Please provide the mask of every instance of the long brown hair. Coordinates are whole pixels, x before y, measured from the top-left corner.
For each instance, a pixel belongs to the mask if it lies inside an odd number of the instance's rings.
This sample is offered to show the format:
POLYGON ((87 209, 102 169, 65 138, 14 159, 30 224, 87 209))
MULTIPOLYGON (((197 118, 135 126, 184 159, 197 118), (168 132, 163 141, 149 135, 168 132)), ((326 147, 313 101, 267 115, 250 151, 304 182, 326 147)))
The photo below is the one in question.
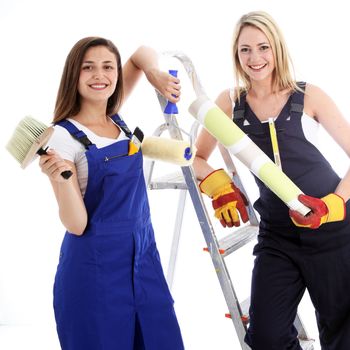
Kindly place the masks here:
POLYGON ((121 105, 123 97, 123 81, 121 59, 118 49, 111 41, 100 37, 87 37, 78 41, 73 47, 67 57, 63 71, 60 84, 57 95, 54 113, 53 123, 75 115, 79 112, 81 107, 80 96, 78 90, 78 85, 81 68, 84 57, 89 48, 99 46, 103 46, 115 54, 117 62, 118 78, 115 91, 108 100, 107 105, 106 114, 111 115, 116 112, 117 112, 121 105))
POLYGON ((234 71, 236 83, 236 96, 239 97, 241 92, 246 92, 251 88, 251 83, 248 75, 243 70, 239 61, 238 52, 238 40, 241 32, 244 27, 249 26, 255 27, 264 33, 270 42, 275 62, 275 71, 273 77, 273 86, 276 91, 287 89, 296 90, 300 90, 295 82, 292 62, 282 33, 274 19, 267 13, 262 11, 255 11, 246 14, 241 17, 236 25, 236 26, 233 38, 233 57, 234 71))

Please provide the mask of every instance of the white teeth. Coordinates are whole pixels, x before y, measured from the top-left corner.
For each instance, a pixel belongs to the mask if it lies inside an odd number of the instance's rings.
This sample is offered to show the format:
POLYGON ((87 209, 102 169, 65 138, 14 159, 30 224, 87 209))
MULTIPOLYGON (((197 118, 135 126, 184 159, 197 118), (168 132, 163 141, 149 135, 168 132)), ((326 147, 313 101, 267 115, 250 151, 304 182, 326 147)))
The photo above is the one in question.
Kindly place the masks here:
POLYGON ((99 89, 104 88, 107 86, 104 84, 95 84, 91 85, 92 88, 96 88, 99 89))
POLYGON ((252 66, 249 66, 253 69, 258 70, 264 67, 266 65, 264 64, 261 65, 255 66, 250 65, 252 66))

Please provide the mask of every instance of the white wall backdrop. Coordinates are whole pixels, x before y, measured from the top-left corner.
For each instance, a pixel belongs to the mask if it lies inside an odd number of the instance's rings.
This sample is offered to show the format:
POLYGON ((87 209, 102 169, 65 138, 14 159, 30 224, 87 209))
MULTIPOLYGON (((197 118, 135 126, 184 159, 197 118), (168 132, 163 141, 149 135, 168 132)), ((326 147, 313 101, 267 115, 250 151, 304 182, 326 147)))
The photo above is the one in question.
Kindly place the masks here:
MULTIPOLYGON (((182 50, 192 59, 209 96, 214 99, 220 91, 232 85, 230 45, 234 24, 243 13, 253 10, 264 10, 270 12, 281 26, 289 46, 298 78, 318 85, 331 95, 346 116, 350 116, 349 95, 349 20, 345 2, 312 0, 304 1, 256 0, 236 1, 220 0, 204 2, 184 0, 115 1, 67 0, 54 1, 34 0, 0 0, 1 71, 0 100, 1 111, 0 146, 1 171, 0 175, 1 215, 0 242, 0 348, 6 350, 58 350, 52 307, 52 284, 58 258, 59 248, 64 232, 57 215, 57 208, 49 182, 41 173, 36 163, 23 171, 7 152, 4 147, 20 119, 27 115, 32 115, 46 123, 50 123, 57 90, 65 58, 72 45, 83 36, 97 35, 112 39, 121 51, 123 62, 140 44, 148 44, 159 51, 182 50)), ((187 349, 239 349, 232 322, 225 318, 226 306, 209 256, 201 251, 205 244, 191 204, 187 204, 173 292, 177 312, 187 349)), ((132 127, 138 125, 149 135, 164 120, 155 95, 144 78, 123 109, 123 115, 132 127)), ((150 193, 152 215, 164 268, 166 269, 176 208, 176 195, 167 191, 150 193)), ((248 295, 252 258, 250 245, 227 260, 239 296, 243 299, 248 295)), ((343 175, 349 164, 347 157, 322 134, 322 147, 332 160, 334 167, 343 175)), ((312 307, 306 295, 299 311, 312 336, 318 338, 312 307)), ((190 118, 186 110, 193 96, 184 73, 179 72, 183 87, 179 118, 190 118)), ((163 60, 164 69, 178 67, 177 62, 163 60)), ((214 157, 213 164, 220 161, 214 157)))

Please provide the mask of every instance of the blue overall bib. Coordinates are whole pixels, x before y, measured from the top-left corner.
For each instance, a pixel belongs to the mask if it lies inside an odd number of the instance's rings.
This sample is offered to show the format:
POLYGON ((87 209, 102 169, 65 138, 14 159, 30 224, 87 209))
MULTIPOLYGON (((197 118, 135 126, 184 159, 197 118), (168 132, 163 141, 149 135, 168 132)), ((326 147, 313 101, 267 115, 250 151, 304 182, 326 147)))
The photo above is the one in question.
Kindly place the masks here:
MULTIPOLYGON (((261 218, 257 245, 254 249, 255 260, 252 277, 250 323, 245 341, 254 350, 301 350, 297 338, 297 332, 293 325, 299 303, 307 287, 315 308, 322 350, 350 350, 350 214, 344 221, 324 224, 318 229, 312 230, 295 226, 289 217, 287 206, 255 176, 261 197, 253 204, 261 218)), ((304 103, 304 93, 294 91, 275 122, 277 136, 283 170, 305 194, 319 198, 335 191, 340 179, 331 166, 315 146, 306 139, 302 126, 302 118, 304 103)), ((273 161, 273 154, 268 123, 261 123, 246 101, 246 97, 243 93, 235 104, 233 120, 273 161)), ((347 201, 347 212, 350 213, 350 201, 347 201)), ((300 83, 301 88, 305 88, 305 83, 300 83)))
MULTIPOLYGON (((124 140, 99 149, 89 140, 85 134, 68 121, 64 120, 58 124, 66 128, 74 138, 85 145, 88 164, 88 182, 84 200, 88 215, 88 224, 83 235, 79 236, 66 232, 61 249, 54 287, 54 306, 57 329, 62 350, 180 350, 184 349, 180 331, 173 306, 173 301, 163 274, 150 217, 150 213, 142 165, 142 151, 128 157, 129 140, 124 140)), ((111 117, 130 139, 131 133, 119 116, 111 117)))

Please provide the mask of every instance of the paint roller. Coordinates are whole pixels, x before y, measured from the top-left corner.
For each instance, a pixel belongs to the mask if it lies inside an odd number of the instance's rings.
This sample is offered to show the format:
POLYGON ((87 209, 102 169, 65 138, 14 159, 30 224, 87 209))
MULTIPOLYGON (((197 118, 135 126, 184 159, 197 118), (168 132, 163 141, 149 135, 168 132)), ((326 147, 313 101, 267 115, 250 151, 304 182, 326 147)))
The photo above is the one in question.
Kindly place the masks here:
MULTIPOLYGON (((129 146, 129 155, 137 153, 141 147, 144 156, 153 160, 162 161, 182 166, 187 166, 192 164, 196 150, 194 146, 189 142, 181 140, 164 138, 156 136, 144 137, 144 135, 140 128, 136 127, 132 135, 129 146)), ((173 112, 176 106, 174 103, 173 106, 169 107, 173 112)))
POLYGON ((171 139, 160 137, 153 136, 151 137, 145 137, 141 145, 142 152, 145 157, 155 160, 163 161, 182 166, 188 166, 192 164, 196 151, 195 147, 190 145, 188 141, 181 140, 171 139))
MULTIPOLYGON (((27 116, 19 122, 6 146, 6 148, 9 152, 20 164, 24 170, 38 155, 46 154, 46 146, 54 131, 52 126, 49 127, 45 124, 30 116, 27 116)), ((143 137, 143 132, 137 127, 132 136, 129 149, 129 155, 137 152, 141 145, 143 155, 154 160, 158 160, 175 164, 182 166, 187 166, 192 164, 196 150, 191 146, 189 142, 158 137, 143 137)), ((61 174, 66 180, 72 175, 72 171, 65 171, 61 174)))
POLYGON ((205 95, 201 95, 190 105, 189 110, 193 117, 197 119, 203 127, 217 139, 222 144, 227 148, 229 152, 235 156, 273 192, 291 209, 297 211, 304 216, 311 210, 298 200, 298 195, 303 193, 289 178, 235 123, 213 102, 205 95))
MULTIPOLYGON (((170 134, 175 138, 169 139, 158 137, 146 137, 142 144, 142 149, 144 156, 156 160, 168 162, 182 166, 188 166, 192 164, 195 156, 196 150, 192 140, 192 136, 178 126, 177 123, 174 123, 171 117, 178 114, 178 108, 176 104, 168 100, 158 93, 157 94, 160 99, 162 108, 164 108, 163 112, 166 118, 170 134), (189 142, 179 139, 180 131, 189 136, 189 142), (173 129, 177 129, 176 137, 173 131, 173 129)), ((177 77, 178 70, 172 69, 168 71, 170 75, 177 77)))

